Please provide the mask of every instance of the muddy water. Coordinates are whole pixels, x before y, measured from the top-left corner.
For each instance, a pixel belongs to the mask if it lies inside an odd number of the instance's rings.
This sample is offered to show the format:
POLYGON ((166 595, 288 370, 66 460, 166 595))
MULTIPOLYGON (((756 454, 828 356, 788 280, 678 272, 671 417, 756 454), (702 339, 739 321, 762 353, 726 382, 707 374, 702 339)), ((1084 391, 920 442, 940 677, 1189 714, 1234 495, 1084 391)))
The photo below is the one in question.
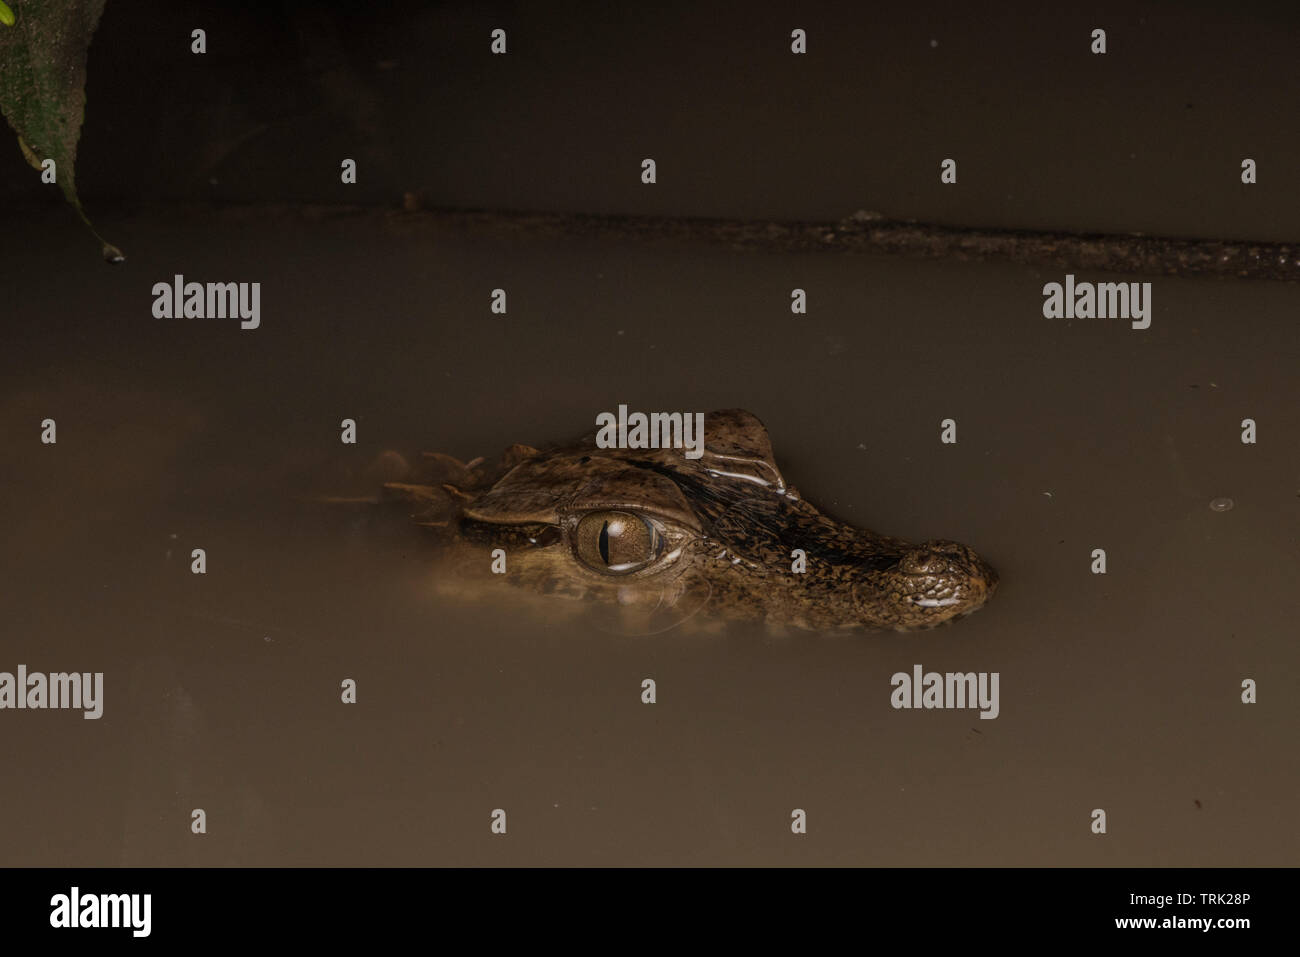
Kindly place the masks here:
MULTIPOLYGON (((68 712, 5 711, 0 731, 11 781, 3 796, 7 863, 473 864, 478 863, 1290 863, 1298 847, 1285 818, 1296 792, 1295 711, 1280 686, 1296 669, 1297 457, 1295 290, 1279 285, 1160 280, 1156 320, 1144 334, 1115 323, 1041 319, 1041 274, 1010 267, 741 255, 710 249, 487 241, 458 234, 397 238, 372 220, 265 228, 137 222, 131 269, 142 276, 262 275, 263 327, 149 317, 148 285, 97 267, 16 286, 4 377, 5 668, 104 671, 105 717, 92 723, 68 712), (432 448, 467 457, 574 435, 619 401, 645 410, 745 406, 765 419, 785 474, 814 502, 849 520, 907 538, 949 537, 975 545, 1003 574, 995 600, 971 618, 928 634, 843 637, 746 628, 629 638, 570 615, 521 615, 471 590, 457 603, 436 597, 426 540, 403 524, 300 500, 307 492, 357 489, 382 450, 432 448), (891 708, 891 675, 919 663, 929 670, 999 672, 1001 714, 891 708), (817 290, 810 316, 790 316, 785 293, 795 283, 817 290), (505 281, 510 313, 491 316, 486 291, 505 281), (1105 838, 1089 833, 1089 813, 1100 806, 1111 818, 1105 838), (1242 416, 1261 422, 1257 447, 1238 441, 1242 416), (342 417, 360 423, 356 447, 337 441, 342 417), (38 443, 42 418, 57 419, 58 445, 38 443), (939 443, 939 421, 958 419, 958 444, 939 443), (1240 704, 1240 681, 1258 680, 1260 703, 1240 704), (808 811, 809 834, 789 833, 791 809, 808 811), (189 834, 191 809, 207 811, 208 835, 189 834), (342 679, 357 679, 358 704, 339 704, 342 679), (206 549, 207 575, 190 574, 190 549, 206 549), (489 834, 494 808, 507 810, 507 836, 489 834), (1107 550, 1108 574, 1090 573, 1092 548, 1107 550), (644 677, 657 680, 658 703, 640 703, 644 677)), ((36 230, 30 244, 5 250, 18 275, 38 275, 62 236, 36 230)))
POLYGON ((56 199, 40 204, 18 151, 0 149, 0 296, 1 669, 104 672, 104 714, 0 710, 0 864, 43 864, 1296 864, 1300 763, 1295 746, 1300 499, 1299 290, 1285 285, 1155 279, 1153 325, 1042 318, 1042 287, 1062 273, 993 264, 741 254, 717 248, 393 233, 378 214, 331 220, 140 209, 139 200, 389 203, 414 189, 445 205, 833 219, 859 208, 954 223, 1296 239, 1294 86, 1294 23, 1205 11, 1197 23, 1156 9, 1103 11, 1114 45, 1105 62, 1081 52, 1092 21, 1058 22, 1031 11, 987 20, 928 7, 858 16, 823 9, 806 22, 819 57, 791 64, 786 13, 744 18, 659 5, 627 20, 479 5, 401 4, 393 17, 320 21, 305 3, 264 15, 230 10, 201 69, 182 46, 194 18, 181 4, 109 11, 93 48, 79 179, 102 228, 130 257, 110 270, 56 199), (954 626, 918 635, 775 634, 748 625, 632 638, 594 614, 520 612, 487 579, 454 600, 438 594, 427 541, 403 522, 305 500, 315 493, 364 493, 381 452, 435 449, 466 458, 578 435, 620 402, 644 411, 747 407, 767 424, 785 477, 825 511, 892 536, 968 542, 1001 572, 988 607, 954 626), (262 324, 152 318, 151 286, 173 277, 262 282, 262 324), (924 670, 999 673, 1000 714, 891 708, 892 674, 924 670), (505 16, 515 35, 512 57, 488 70, 459 35, 482 37, 505 16), (961 156, 961 190, 936 190, 937 156, 961 156), (339 194, 337 156, 361 157, 358 191, 339 194), (636 163, 650 151, 662 160, 657 192, 639 186, 636 163), (1268 175, 1243 192, 1237 164, 1254 152, 1268 175), (793 287, 809 290, 809 315, 790 315, 793 287), (509 290, 508 315, 488 312, 495 287, 509 290), (339 443, 341 419, 358 421, 358 444, 339 443), (1258 421, 1259 443, 1241 444, 1241 419, 1258 421), (40 444, 42 419, 56 419, 58 444, 40 444), (944 418, 957 420, 957 444, 939 443, 944 418), (658 703, 641 704, 642 679, 657 681, 658 703), (794 808, 807 811, 808 834, 790 833, 794 808), (1259 682, 1258 704, 1240 703, 1246 678, 1259 682), (191 574, 192 549, 206 550, 207 574, 191 574), (507 811, 507 835, 489 832, 496 808, 507 811), (357 681, 357 704, 339 703, 346 678, 357 681), (193 809, 206 811, 207 834, 190 833, 193 809), (1108 814, 1105 836, 1089 830, 1095 808, 1108 814))

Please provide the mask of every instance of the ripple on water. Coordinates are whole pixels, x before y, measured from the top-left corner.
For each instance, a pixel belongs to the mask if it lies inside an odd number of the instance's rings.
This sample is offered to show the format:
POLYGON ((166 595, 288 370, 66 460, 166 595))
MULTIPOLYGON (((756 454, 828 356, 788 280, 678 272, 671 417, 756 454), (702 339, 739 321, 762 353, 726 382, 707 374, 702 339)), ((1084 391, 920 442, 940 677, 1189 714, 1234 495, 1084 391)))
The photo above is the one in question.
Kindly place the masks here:
POLYGON ((1209 507, 1212 511, 1219 512, 1225 512, 1231 510, 1234 506, 1234 500, 1228 497, 1216 497, 1209 503, 1209 507))

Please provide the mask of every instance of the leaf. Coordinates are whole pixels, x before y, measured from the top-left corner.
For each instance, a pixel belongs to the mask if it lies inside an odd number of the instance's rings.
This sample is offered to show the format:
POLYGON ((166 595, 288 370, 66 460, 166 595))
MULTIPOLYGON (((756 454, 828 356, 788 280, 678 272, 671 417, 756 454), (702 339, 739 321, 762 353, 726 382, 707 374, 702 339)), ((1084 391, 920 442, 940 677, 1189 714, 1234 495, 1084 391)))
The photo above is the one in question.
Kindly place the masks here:
POLYGON ((56 179, 66 198, 101 244, 106 262, 121 262, 124 255, 101 238, 83 210, 75 185, 76 152, 85 110, 85 80, 88 48, 103 11, 105 0, 8 0, 13 9, 0 2, 0 22, 9 28, 0 30, 0 109, 18 137, 19 146, 27 160, 39 170, 44 159, 53 159, 56 165, 56 179))

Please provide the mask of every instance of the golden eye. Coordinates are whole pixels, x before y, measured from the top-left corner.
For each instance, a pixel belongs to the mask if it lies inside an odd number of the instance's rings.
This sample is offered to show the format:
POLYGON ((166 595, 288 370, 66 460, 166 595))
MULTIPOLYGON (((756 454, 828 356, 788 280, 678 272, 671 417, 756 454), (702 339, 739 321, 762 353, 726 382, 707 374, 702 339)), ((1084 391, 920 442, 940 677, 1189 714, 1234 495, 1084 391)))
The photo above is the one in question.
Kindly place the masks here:
POLYGON ((601 511, 589 513, 578 522, 575 532, 575 544, 578 557, 588 566, 598 571, 616 574, 627 574, 637 570, 659 557, 663 549, 663 538, 652 524, 638 514, 620 511, 601 511))

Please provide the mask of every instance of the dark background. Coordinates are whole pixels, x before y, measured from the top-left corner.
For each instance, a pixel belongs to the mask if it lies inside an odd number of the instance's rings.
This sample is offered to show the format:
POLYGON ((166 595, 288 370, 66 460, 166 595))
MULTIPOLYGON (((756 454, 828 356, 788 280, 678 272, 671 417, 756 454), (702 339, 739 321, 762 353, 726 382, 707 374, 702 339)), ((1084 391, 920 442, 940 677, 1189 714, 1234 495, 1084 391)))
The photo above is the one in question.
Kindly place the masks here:
MULTIPOLYGON (((1214 3, 1093 3, 1077 10, 1042 4, 659 3, 654 5, 559 3, 109 3, 91 51, 79 180, 91 212, 157 200, 396 204, 405 190, 425 190, 435 205, 835 220, 861 208, 925 221, 1291 241, 1300 203, 1297 182, 1300 23, 1289 4, 1257 4, 1239 12, 1214 3), (948 156, 959 160, 959 189, 936 189, 938 162, 948 156), (642 189, 636 174, 645 155, 657 157, 662 175, 656 189, 642 189), (340 186, 336 156, 357 158, 361 172, 356 187, 340 186), (507 57, 484 55, 495 26, 511 35, 507 57), (810 54, 789 54, 789 32, 797 24, 809 33, 810 54), (1239 161, 1249 155, 1261 166, 1258 184, 1242 188, 1239 161), (207 29, 208 54, 190 54, 189 32, 207 29), (1089 53, 1094 27, 1107 29, 1108 53, 1089 53)), ((0 201, 31 198, 31 178, 15 149, 0 159, 0 201)))

